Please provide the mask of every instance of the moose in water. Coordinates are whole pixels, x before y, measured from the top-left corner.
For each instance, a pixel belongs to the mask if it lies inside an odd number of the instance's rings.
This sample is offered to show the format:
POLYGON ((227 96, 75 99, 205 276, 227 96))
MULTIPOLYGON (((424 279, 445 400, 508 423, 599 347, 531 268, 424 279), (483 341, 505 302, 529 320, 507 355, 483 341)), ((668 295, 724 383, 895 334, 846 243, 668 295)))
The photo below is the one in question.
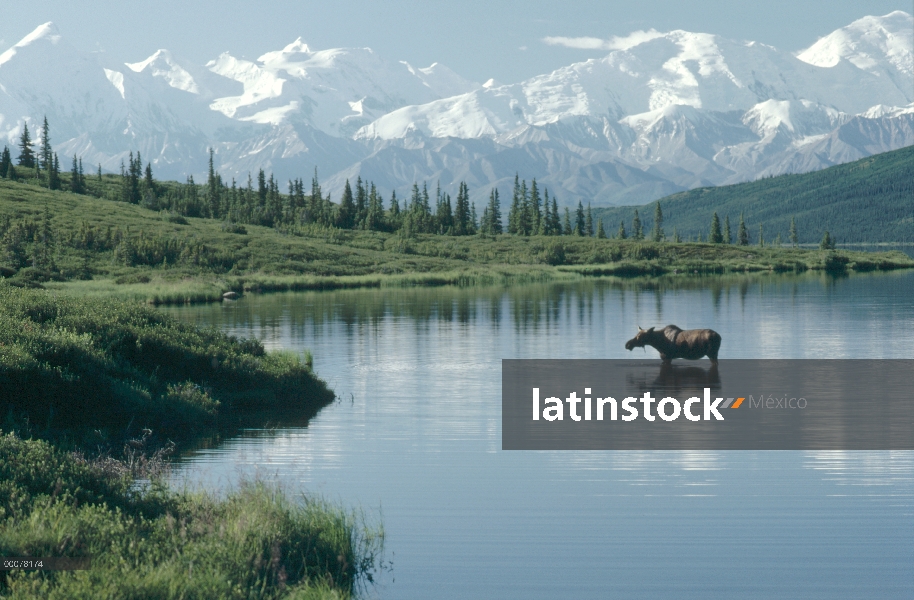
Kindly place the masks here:
POLYGON ((710 329, 683 330, 675 325, 669 325, 658 331, 653 327, 647 330, 640 328, 635 337, 626 342, 625 348, 630 351, 636 347, 651 346, 657 350, 664 363, 668 363, 677 358, 695 360, 708 356, 714 366, 718 364, 718 353, 721 343, 721 336, 716 332, 710 329))

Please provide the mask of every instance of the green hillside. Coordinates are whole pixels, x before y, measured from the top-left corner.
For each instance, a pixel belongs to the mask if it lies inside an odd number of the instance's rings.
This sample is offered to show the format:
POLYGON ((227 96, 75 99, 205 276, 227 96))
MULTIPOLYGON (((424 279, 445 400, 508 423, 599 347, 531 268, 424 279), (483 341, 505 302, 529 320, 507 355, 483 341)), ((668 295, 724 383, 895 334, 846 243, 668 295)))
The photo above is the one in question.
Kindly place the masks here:
MULTIPOLYGON (((794 217, 800 243, 819 243, 826 229, 840 244, 851 243, 914 242, 914 145, 812 173, 779 176, 728 186, 695 189, 660 199, 664 219, 663 227, 667 237, 672 236, 674 227, 683 240, 694 240, 699 232, 703 240, 708 236, 713 213, 717 211, 721 224, 728 215, 735 236, 740 215, 744 215, 751 242, 756 244, 760 223, 766 240, 771 243, 779 233, 783 241, 788 240, 790 221, 794 217)), ((636 208, 646 233, 652 229, 655 203, 641 207, 624 207, 594 210, 594 218, 602 218, 608 234, 613 235, 618 229, 621 220, 629 233, 636 208)))
MULTIPOLYGON (((302 222, 302 208, 288 204, 295 196, 276 195, 283 209, 270 225, 199 216, 201 211, 152 208, 152 202, 134 203, 120 199, 128 178, 109 174, 94 182, 90 194, 48 189, 23 169, 19 182, 0 178, 0 276, 17 286, 37 287, 158 302, 212 301, 220 299, 225 291, 319 289, 387 285, 442 284, 497 284, 573 278, 585 274, 623 275, 768 270, 828 269, 830 255, 826 251, 756 245, 754 213, 747 213, 752 235, 753 253, 738 245, 682 243, 653 243, 632 239, 623 240, 568 234, 537 235, 476 233, 424 233, 414 226, 412 211, 397 231, 372 230, 317 222, 302 222)), ((842 264, 853 270, 907 268, 914 263, 897 251, 887 255, 845 253, 842 264)), ((154 184, 163 199, 175 206, 176 189, 187 199, 200 190, 194 185, 162 182, 154 184)), ((670 201, 663 209, 672 216, 665 229, 670 235, 679 202, 670 201)), ((801 239, 818 242, 822 232, 810 233, 808 226, 801 239)), ((337 214, 343 207, 321 199, 329 213, 337 214)), ((879 163, 857 168, 895 171, 879 163)), ((776 232, 766 228, 767 241, 772 242, 776 232)), ((264 222, 255 210, 249 217, 264 222)), ((241 200, 228 206, 246 207, 241 200)), ((605 227, 611 237, 616 228, 605 227)))

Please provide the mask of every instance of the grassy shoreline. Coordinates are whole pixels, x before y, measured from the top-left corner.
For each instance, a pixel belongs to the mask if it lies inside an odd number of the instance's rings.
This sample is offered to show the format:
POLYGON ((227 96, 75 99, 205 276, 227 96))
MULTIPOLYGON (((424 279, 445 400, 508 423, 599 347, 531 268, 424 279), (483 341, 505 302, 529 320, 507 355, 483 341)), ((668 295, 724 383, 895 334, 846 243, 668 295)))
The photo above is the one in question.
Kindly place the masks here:
POLYGON ((174 304, 220 302, 227 291, 237 294, 365 288, 426 286, 476 286, 509 285, 543 282, 572 281, 581 277, 602 277, 680 276, 769 272, 791 272, 822 271, 836 273, 849 271, 864 272, 914 268, 914 260, 899 251, 873 252, 792 248, 722 246, 709 244, 638 243, 600 240, 573 241, 562 244, 563 264, 477 264, 454 270, 360 275, 297 275, 260 273, 238 276, 221 276, 206 274, 174 280, 165 273, 149 270, 142 283, 119 283, 110 279, 45 283, 44 287, 64 293, 85 296, 114 297, 156 304, 174 304), (599 260, 606 257, 619 259, 607 262, 599 260))
POLYGON ((266 352, 258 341, 237 339, 214 330, 202 330, 176 321, 148 306, 114 299, 92 299, 13 287, 0 282, 0 412, 4 429, 21 431, 66 446, 119 445, 126 440, 138 437, 144 429, 179 443, 236 426, 247 415, 255 422, 272 413, 308 418, 335 399, 332 391, 310 371, 310 357, 287 352, 266 352))
POLYGON ((174 442, 182 445, 244 425, 260 425, 273 418, 307 420, 335 396, 310 370, 310 357, 287 352, 266 352, 260 343, 182 324, 150 307, 115 299, 81 298, 0 284, 0 557, 92 557, 92 568, 84 571, 0 571, 0 597, 33 598, 211 597, 230 598, 347 598, 381 566, 384 531, 361 515, 306 496, 300 502, 278 487, 251 482, 223 497, 170 489, 164 479, 174 442))
POLYGON ((47 442, 22 439, 13 434, 0 435, 0 557, 89 557, 91 568, 77 571, 0 571, 0 597, 45 599, 114 598, 349 598, 382 567, 383 529, 370 523, 358 512, 347 511, 308 496, 296 502, 276 487, 254 482, 245 484, 222 499, 209 494, 172 490, 159 480, 139 492, 132 479, 106 468, 107 464, 56 449, 47 442))
POLYGON ((42 287, 85 296, 110 296, 155 304, 219 301, 225 292, 256 292, 427 285, 506 285, 601 275, 642 275, 743 272, 747 271, 860 270, 914 268, 914 261, 899 251, 872 253, 847 250, 825 251, 803 248, 610 239, 576 236, 466 235, 462 236, 362 230, 296 223, 277 228, 234 224, 206 218, 180 217, 139 206, 0 180, 0 276, 17 286, 42 287))

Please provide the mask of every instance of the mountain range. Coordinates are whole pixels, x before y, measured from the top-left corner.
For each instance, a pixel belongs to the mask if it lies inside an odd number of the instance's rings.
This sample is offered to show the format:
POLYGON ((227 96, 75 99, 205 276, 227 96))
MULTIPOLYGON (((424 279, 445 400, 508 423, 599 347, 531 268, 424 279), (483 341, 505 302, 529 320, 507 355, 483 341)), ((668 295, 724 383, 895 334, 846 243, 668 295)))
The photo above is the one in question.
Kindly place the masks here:
POLYGON ((101 55, 79 51, 66 41, 52 23, 42 25, 0 55, 0 143, 15 147, 25 122, 36 135, 43 116, 48 117, 52 142, 61 158, 79 155, 85 163, 116 172, 131 150, 152 163, 156 178, 182 179, 207 172, 208 148, 214 148, 216 168, 224 178, 245 181, 260 168, 283 180, 319 172, 324 190, 337 199, 346 179, 373 180, 384 193, 407 194, 414 181, 439 182, 446 192, 466 180, 478 201, 497 185, 509 196, 515 174, 547 186, 562 204, 640 204, 686 189, 752 180, 776 174, 807 172, 914 144, 914 17, 898 10, 885 16, 866 16, 822 38, 797 54, 757 42, 733 41, 715 35, 682 31, 640 32, 618 41, 605 57, 581 62, 514 84, 472 83, 440 63, 424 69, 384 58, 367 48, 313 50, 300 39, 251 61, 225 53, 204 65, 191 64, 163 49, 136 63, 111 63, 101 55))

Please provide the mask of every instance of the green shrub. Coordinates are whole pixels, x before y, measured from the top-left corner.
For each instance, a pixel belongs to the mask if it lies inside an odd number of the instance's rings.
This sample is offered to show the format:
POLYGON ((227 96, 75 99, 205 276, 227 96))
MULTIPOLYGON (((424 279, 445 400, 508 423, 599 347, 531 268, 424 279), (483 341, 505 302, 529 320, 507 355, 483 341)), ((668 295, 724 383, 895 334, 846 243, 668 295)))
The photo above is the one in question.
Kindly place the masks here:
POLYGON ((0 436, 0 556, 91 557, 91 569, 79 571, 0 572, 0 597, 31 598, 347 598, 358 585, 371 582, 376 571, 382 567, 383 529, 368 524, 363 514, 346 511, 318 499, 305 497, 296 502, 277 488, 256 482, 246 483, 223 499, 206 494, 173 492, 157 480, 145 489, 130 485, 130 480, 39 441, 25 441, 13 435, 0 436))
POLYGON ((257 340, 240 340, 214 330, 203 330, 178 322, 149 307, 129 302, 56 296, 43 291, 19 289, 0 283, 0 413, 14 424, 27 424, 33 434, 52 437, 71 435, 77 430, 90 437, 100 430, 105 438, 114 430, 122 437, 134 435, 145 427, 164 437, 183 440, 210 431, 222 423, 237 422, 239 410, 278 411, 308 417, 333 399, 333 394, 300 359, 266 352, 257 340))
POLYGON ((565 245, 559 241, 550 241, 542 253, 542 257, 544 262, 553 266, 565 264, 566 258, 565 245))

